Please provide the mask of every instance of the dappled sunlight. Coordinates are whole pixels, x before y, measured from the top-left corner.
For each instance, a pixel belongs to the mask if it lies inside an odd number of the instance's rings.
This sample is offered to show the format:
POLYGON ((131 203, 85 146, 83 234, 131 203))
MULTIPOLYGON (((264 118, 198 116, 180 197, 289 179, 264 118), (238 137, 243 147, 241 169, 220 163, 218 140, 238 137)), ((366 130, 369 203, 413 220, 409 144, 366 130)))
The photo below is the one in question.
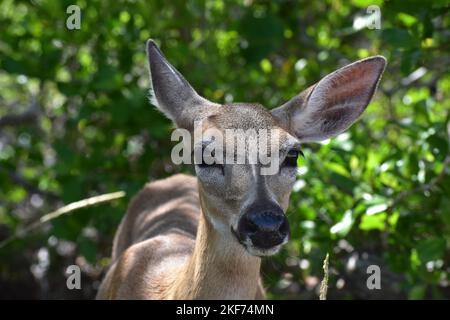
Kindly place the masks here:
MULTIPOLYGON (((447 7, 431 0, 413 6, 401 1, 357 1, 278 1, 272 2, 207 0, 182 3, 154 1, 78 1, 82 15, 79 29, 68 30, 66 8, 59 1, 21 1, 3 0, 0 5, 0 168, 0 298, 93 299, 111 261, 113 237, 132 197, 148 182, 182 172, 194 174, 193 166, 174 164, 170 157, 174 142, 169 139, 175 126, 148 101, 158 101, 151 97, 145 43, 151 37, 200 95, 216 103, 257 102, 269 110, 282 105, 335 70, 357 60, 377 55, 385 56, 388 62, 376 94, 367 109, 347 131, 333 138, 326 136, 318 143, 304 143, 292 179, 293 189, 286 214, 291 228, 291 239, 277 255, 262 261, 262 274, 269 298, 319 299, 324 259, 329 254, 327 297, 331 299, 450 299, 450 162, 449 135, 450 86, 447 7), (68 290, 66 269, 71 265, 79 265, 82 275, 82 290, 68 290), (370 266, 380 267, 382 290, 367 288, 366 283, 370 266)), ((312 114, 309 126, 332 130, 336 124, 325 121, 319 125, 312 114)), ((328 98, 352 109, 342 101, 343 90, 328 98)), ((363 84, 369 71, 361 69, 355 85, 363 84)))

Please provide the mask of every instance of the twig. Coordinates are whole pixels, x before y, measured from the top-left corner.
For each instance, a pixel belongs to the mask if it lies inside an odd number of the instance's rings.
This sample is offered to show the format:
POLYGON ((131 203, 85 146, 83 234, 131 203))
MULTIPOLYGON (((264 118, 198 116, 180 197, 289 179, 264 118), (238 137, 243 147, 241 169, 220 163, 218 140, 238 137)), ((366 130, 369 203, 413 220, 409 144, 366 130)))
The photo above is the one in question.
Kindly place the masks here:
POLYGON ((442 169, 437 176, 432 179, 429 183, 421 185, 413 189, 403 191, 396 196, 392 202, 385 211, 387 215, 384 226, 385 227, 384 232, 382 236, 382 242, 384 247, 386 247, 388 243, 387 239, 388 237, 388 217, 401 201, 413 194, 421 192, 421 193, 432 190, 441 182, 449 171, 450 163, 450 154, 448 154, 444 160, 442 169))
POLYGON ((321 300, 325 300, 327 299, 328 281, 329 273, 328 269, 329 265, 329 256, 328 252, 323 263, 324 277, 320 286, 320 292, 319 299, 321 300))
POLYGON ((0 130, 2 127, 11 126, 15 126, 34 122, 37 118, 39 114, 39 105, 36 98, 33 98, 31 103, 28 109, 22 113, 18 114, 8 114, 0 118, 0 130))
POLYGON ((59 196, 54 193, 46 191, 41 190, 37 187, 28 181, 18 173, 16 172, 12 172, 8 171, 4 168, 0 168, 0 172, 5 172, 10 178, 13 181, 24 188, 32 194, 38 194, 49 199, 50 200, 58 200, 59 196))
POLYGON ((26 234, 34 230, 45 223, 57 218, 63 215, 79 209, 88 207, 121 198, 125 196, 125 192, 122 191, 115 192, 96 196, 71 203, 58 209, 43 216, 37 221, 27 226, 20 230, 20 229, 12 236, 1 242, 0 243, 0 249, 2 248, 14 240, 19 238, 23 238, 26 234))
POLYGON ((428 183, 420 186, 413 189, 401 192, 394 200, 392 204, 388 207, 386 211, 392 211, 393 208, 401 201, 405 198, 415 193, 428 191, 433 189, 442 181, 446 174, 450 165, 450 155, 447 155, 443 163, 443 167, 440 173, 428 183))

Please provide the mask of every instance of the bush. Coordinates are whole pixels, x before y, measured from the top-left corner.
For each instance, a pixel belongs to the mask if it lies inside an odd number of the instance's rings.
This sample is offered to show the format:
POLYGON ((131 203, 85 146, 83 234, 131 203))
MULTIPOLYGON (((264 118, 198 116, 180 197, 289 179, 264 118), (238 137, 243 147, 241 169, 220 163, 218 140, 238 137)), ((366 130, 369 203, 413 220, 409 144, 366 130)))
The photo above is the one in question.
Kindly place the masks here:
POLYGON ((149 105, 147 97, 148 79, 144 44, 149 37, 158 41, 168 58, 205 97, 216 102, 258 101, 270 108, 276 107, 339 66, 370 55, 383 54, 389 61, 377 95, 361 120, 346 133, 320 145, 305 145, 305 158, 299 161, 299 176, 291 201, 289 215, 293 239, 281 254, 265 262, 263 272, 271 298, 317 298, 325 253, 330 253, 329 298, 449 298, 450 225, 449 126, 449 18, 447 1, 354 0, 350 1, 188 1, 77 1, 82 13, 81 30, 67 30, 66 24, 68 1, 21 1, 5 0, 0 3, 0 187, 0 240, 15 234, 43 215, 65 204, 95 195, 122 190, 127 194, 126 198, 59 217, 0 248, 0 284, 2 297, 57 298, 92 298, 109 258, 113 235, 131 197, 147 181, 190 169, 174 166, 170 160, 170 122, 149 105), (75 261, 82 267, 84 290, 71 293, 65 289, 64 269, 75 261), (378 264, 382 270, 382 291, 368 290, 365 285, 367 265, 378 264), (366 28, 369 4, 381 7, 381 29, 366 28))

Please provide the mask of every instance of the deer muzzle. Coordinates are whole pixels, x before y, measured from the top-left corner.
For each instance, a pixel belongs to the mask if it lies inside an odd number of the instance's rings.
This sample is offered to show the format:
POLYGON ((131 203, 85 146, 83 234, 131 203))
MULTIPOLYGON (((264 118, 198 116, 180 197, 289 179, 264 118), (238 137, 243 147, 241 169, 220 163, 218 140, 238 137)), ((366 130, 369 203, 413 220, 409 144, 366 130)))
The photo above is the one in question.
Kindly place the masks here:
POLYGON ((237 226, 237 230, 233 232, 241 244, 251 253, 255 255, 270 255, 276 253, 281 246, 288 241, 290 232, 289 223, 282 209, 276 205, 271 205, 267 206, 262 206, 252 207, 246 210, 244 214, 242 214, 237 226))

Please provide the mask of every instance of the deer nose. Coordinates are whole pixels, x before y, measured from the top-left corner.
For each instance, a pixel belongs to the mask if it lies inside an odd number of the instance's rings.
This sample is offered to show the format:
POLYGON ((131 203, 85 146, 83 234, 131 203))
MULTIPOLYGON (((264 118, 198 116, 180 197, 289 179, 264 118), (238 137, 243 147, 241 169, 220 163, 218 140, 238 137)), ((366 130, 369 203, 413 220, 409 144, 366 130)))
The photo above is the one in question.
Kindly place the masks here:
POLYGON ((289 235, 289 223, 280 207, 276 209, 259 211, 251 211, 243 215, 238 225, 238 234, 241 239, 250 239, 253 246, 262 249, 269 249, 281 244, 286 240, 289 235))

